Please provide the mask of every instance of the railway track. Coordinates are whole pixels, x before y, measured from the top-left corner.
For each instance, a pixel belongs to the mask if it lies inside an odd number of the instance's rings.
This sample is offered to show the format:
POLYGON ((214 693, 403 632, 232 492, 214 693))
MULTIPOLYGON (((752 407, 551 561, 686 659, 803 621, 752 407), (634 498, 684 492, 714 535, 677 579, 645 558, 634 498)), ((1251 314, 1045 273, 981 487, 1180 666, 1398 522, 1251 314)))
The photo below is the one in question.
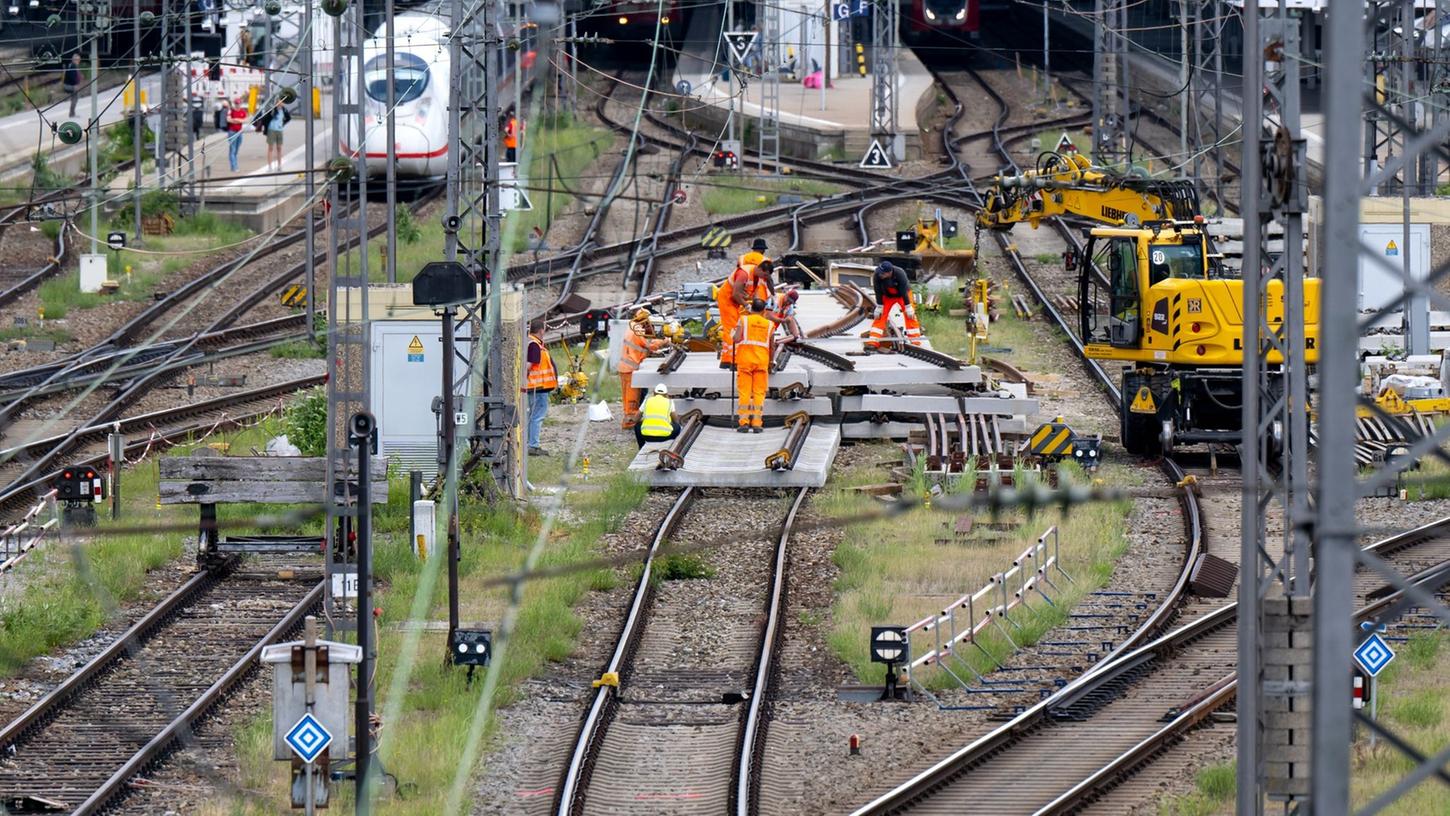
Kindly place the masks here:
POLYGON ((787 544, 808 490, 793 491, 781 520, 772 529, 766 500, 757 493, 700 496, 701 489, 688 488, 679 495, 656 530, 645 558, 621 632, 583 719, 554 798, 553 811, 561 815, 647 810, 676 813, 754 813, 760 750, 765 742, 765 711, 781 626, 787 544), (718 518, 729 518, 742 531, 737 541, 706 556, 714 583, 731 587, 723 597, 704 597, 706 590, 659 580, 666 568, 659 555, 661 546, 672 537, 688 537, 718 518))
MULTIPOLYGON (((1054 694, 916 777, 861 808, 857 814, 895 812, 911 809, 926 812, 1034 813, 1059 793, 1058 783, 1070 786, 1119 753, 1112 750, 1161 716, 1162 711, 1123 694, 1137 676, 1148 639, 1163 631, 1178 613, 1187 596, 1188 570, 1204 549, 1204 520, 1196 496, 1185 490, 1184 497, 1189 546, 1173 588, 1145 620, 1100 663, 1054 694), (1105 705, 1116 705, 1114 717, 1095 717, 1105 705)), ((993 233, 1000 250, 1036 297, 1039 306, 1067 336, 1085 366, 1115 407, 1122 399, 1113 380, 1097 362, 1086 358, 1073 328, 1033 278, 1016 248, 1001 233, 993 233)), ((1199 683, 1196 661, 1184 659, 1154 689, 1165 698, 1185 699, 1199 683)), ((1209 631, 1197 640, 1203 651, 1202 664, 1211 666, 1216 658, 1232 660, 1235 645, 1232 633, 1224 635, 1209 631)), ((1008 104, 979 74, 967 72, 998 105, 998 127, 1009 115, 1008 104)), ((1180 463, 1165 458, 1161 464, 1170 482, 1180 483, 1185 475, 1180 463)), ((1000 138, 993 139, 998 155, 1012 167, 1016 167, 1000 138)), ((1058 229, 1065 241, 1075 240, 1064 224, 1058 229)), ((970 185, 969 169, 961 163, 956 168, 970 185)), ((970 193, 979 202, 974 185, 970 193)))
POLYGON ((242 572, 234 560, 221 572, 198 572, 100 653, 0 731, 0 797, 11 807, 50 801, 77 815, 100 813, 122 800, 136 777, 166 759, 258 664, 262 647, 281 640, 301 625, 304 616, 321 604, 324 586, 319 573, 303 568, 304 577, 282 578, 275 573, 242 572))

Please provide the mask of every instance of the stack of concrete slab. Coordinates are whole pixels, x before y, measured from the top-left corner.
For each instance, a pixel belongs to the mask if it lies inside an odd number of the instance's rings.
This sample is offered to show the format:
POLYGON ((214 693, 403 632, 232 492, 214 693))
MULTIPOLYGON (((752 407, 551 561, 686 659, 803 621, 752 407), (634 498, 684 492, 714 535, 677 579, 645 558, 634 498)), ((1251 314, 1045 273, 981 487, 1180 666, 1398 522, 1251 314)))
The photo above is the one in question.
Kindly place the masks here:
POLYGON ((823 487, 841 440, 840 425, 829 422, 813 422, 792 469, 777 471, 765 467, 765 458, 781 450, 786 441, 787 431, 784 427, 767 428, 760 434, 740 434, 732 428, 705 427, 687 451, 681 468, 674 470, 658 469, 659 451, 674 443, 647 443, 628 467, 631 472, 652 486, 761 487, 823 487))

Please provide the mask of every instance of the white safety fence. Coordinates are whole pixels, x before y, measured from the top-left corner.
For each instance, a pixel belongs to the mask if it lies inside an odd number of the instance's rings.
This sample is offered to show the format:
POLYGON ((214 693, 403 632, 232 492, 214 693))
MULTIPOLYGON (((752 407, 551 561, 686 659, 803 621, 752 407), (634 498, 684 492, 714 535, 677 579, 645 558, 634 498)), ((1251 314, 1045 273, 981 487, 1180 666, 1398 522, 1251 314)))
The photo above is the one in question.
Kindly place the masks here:
POLYGON ((974 646, 985 655, 991 656, 977 639, 988 628, 996 629, 1015 649, 1020 648, 1011 632, 1022 628, 1009 614, 1016 608, 1031 609, 1028 598, 1035 594, 1048 604, 1056 603, 1046 590, 1061 591, 1052 578, 1054 573, 1070 583, 1075 582, 1061 565, 1059 530, 1055 525, 1049 528, 1018 556, 1007 571, 995 574, 986 585, 957 599, 944 608, 907 627, 905 633, 911 645, 906 671, 909 685, 934 698, 916 674, 932 666, 939 667, 964 689, 975 690, 995 684, 979 675, 960 654, 974 646), (953 663, 966 671, 975 682, 970 682, 953 668, 953 663))
POLYGON ((41 497, 37 504, 28 511, 21 521, 0 531, 0 572, 8 571, 42 540, 49 533, 61 524, 60 510, 56 501, 56 490, 52 489, 41 497))

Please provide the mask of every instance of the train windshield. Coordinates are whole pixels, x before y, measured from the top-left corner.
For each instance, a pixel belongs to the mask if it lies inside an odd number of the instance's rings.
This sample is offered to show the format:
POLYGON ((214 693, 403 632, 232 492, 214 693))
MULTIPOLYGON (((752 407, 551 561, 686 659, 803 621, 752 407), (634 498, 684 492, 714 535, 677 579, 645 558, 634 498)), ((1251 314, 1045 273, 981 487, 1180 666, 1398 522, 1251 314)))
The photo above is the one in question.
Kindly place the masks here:
MULTIPOLYGON (((395 69, 393 73, 395 86, 395 99, 398 104, 408 103, 420 97, 428 87, 430 76, 428 66, 417 56, 405 53, 395 53, 394 58, 395 69)), ((364 77, 367 95, 373 100, 386 103, 387 99, 387 55, 378 55, 367 61, 364 77)))

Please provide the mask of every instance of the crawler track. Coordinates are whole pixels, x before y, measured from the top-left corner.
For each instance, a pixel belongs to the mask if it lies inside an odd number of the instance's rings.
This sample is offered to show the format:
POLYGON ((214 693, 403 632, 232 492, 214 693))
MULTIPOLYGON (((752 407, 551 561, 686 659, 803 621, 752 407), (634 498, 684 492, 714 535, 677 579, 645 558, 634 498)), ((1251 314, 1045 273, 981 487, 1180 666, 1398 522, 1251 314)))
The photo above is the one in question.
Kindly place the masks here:
POLYGON ((0 732, 0 747, 7 756, 0 764, 0 795, 5 798, 32 795, 62 802, 71 814, 95 814, 120 801, 135 776, 164 760, 257 664, 262 646, 282 639, 300 624, 304 615, 320 603, 323 587, 316 573, 305 579, 282 579, 271 575, 198 573, 101 653, 0 732))
POLYGON ((691 588, 656 584, 658 548, 681 528, 696 501, 713 506, 697 510, 693 523, 747 503, 757 506, 773 500, 757 494, 699 498, 700 489, 686 488, 663 519, 648 551, 620 637, 602 677, 618 677, 618 686, 600 685, 582 722, 560 785, 556 789, 555 812, 560 815, 647 810, 676 813, 753 813, 759 752, 764 743, 764 712, 781 624, 787 543, 807 490, 795 491, 773 544, 744 521, 735 551, 720 563, 732 565, 729 576, 722 571, 711 580, 734 585, 727 595, 705 602, 691 588))

